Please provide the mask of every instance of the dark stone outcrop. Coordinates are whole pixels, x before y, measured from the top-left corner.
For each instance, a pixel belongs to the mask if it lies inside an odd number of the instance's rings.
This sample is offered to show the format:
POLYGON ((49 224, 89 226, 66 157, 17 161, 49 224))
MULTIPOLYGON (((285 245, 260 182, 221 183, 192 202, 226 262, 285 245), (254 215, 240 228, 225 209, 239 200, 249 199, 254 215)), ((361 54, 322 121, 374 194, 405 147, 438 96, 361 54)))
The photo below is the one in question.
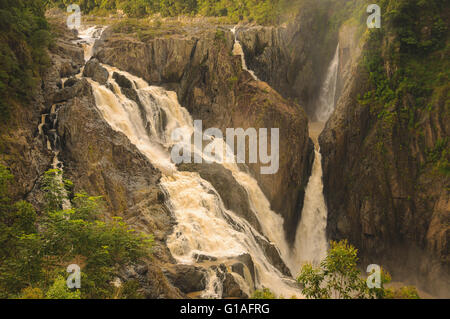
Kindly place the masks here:
POLYGON ((72 78, 67 80, 68 84, 62 89, 55 92, 53 96, 53 102, 58 103, 65 102, 77 96, 84 95, 86 94, 90 87, 90 86, 86 79, 80 79, 72 78))
POLYGON ((164 274, 173 285, 179 288, 182 292, 187 293, 202 291, 206 288, 207 280, 206 270, 200 267, 189 265, 181 265, 176 265, 164 271, 164 274))
POLYGON ((102 67, 97 59, 93 58, 87 62, 83 71, 83 76, 85 77, 89 77, 93 80, 103 85, 105 85, 107 82, 109 75, 108 71, 103 67, 102 67))
POLYGON ((236 279, 231 273, 227 273, 223 282, 223 293, 222 297, 225 298, 233 298, 246 299, 250 297, 242 290, 242 289, 236 279))
POLYGON ((291 276, 291 273, 289 269, 281 258, 278 249, 271 243, 264 238, 258 236, 254 237, 256 238, 258 243, 263 249, 265 255, 268 259, 272 265, 278 269, 283 275, 287 276, 291 276))
POLYGON ((254 263, 251 256, 247 253, 246 253, 237 257, 236 259, 244 264, 248 269, 252 278, 252 281, 255 282, 256 277, 256 273, 254 263))
POLYGON ((127 77, 123 75, 116 72, 113 73, 113 78, 121 88, 130 89, 132 89, 133 88, 132 83, 127 77))

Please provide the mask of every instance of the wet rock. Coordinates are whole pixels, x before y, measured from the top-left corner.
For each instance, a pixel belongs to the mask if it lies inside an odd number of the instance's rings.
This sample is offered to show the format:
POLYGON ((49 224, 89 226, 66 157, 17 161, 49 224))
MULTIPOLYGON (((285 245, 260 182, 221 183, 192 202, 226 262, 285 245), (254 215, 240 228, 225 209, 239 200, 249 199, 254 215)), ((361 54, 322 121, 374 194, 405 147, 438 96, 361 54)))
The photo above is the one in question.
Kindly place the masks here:
POLYGON ((168 269, 167 268, 164 272, 165 275, 171 283, 173 285, 178 288, 185 293, 195 292, 204 290, 206 287, 207 279, 206 270, 203 268, 190 265, 176 265, 168 269))
POLYGON ((67 101, 75 97, 80 95, 84 95, 87 92, 91 91, 91 87, 89 83, 84 79, 73 79, 68 83, 72 85, 68 87, 65 87, 62 89, 55 92, 52 97, 53 103, 58 103, 67 101))
POLYGON ((64 87, 66 88, 74 86, 74 85, 80 80, 74 77, 72 77, 68 79, 64 82, 64 87))
POLYGON ((266 256, 269 260, 271 264, 275 266, 283 275, 287 276, 291 276, 291 272, 282 259, 278 250, 274 245, 266 240, 266 239, 259 236, 254 237, 257 239, 258 244, 262 247, 264 252, 266 256))
POLYGON ((222 297, 225 298, 234 298, 245 299, 250 297, 243 291, 243 290, 236 279, 231 273, 227 273, 223 282, 223 293, 222 297))
POLYGON ((242 262, 248 269, 252 278, 252 281, 255 282, 255 278, 256 276, 254 263, 251 256, 247 253, 246 253, 237 257, 236 259, 242 262))
POLYGON ((105 85, 107 82, 109 75, 108 71, 103 67, 102 67, 97 59, 93 58, 87 62, 83 72, 83 76, 92 78, 95 81, 103 85, 105 85))
POLYGON ((244 271, 244 267, 245 267, 243 263, 236 263, 231 266, 231 270, 236 273, 240 275, 241 277, 245 278, 244 271))
POLYGON ((204 261, 217 261, 217 258, 212 256, 208 256, 203 254, 194 254, 194 256, 193 256, 196 261, 200 263, 204 261))
POLYGON ((113 85, 112 84, 108 82, 106 85, 106 86, 111 92, 116 93, 117 93, 113 85))
POLYGON ((113 78, 116 82, 121 88, 130 89, 134 88, 133 87, 132 82, 125 76, 116 72, 113 73, 113 78))
POLYGON ((168 299, 179 298, 183 298, 184 296, 178 289, 171 286, 167 279, 163 274, 160 268, 149 263, 144 263, 146 264, 132 265, 122 268, 119 273, 119 280, 124 283, 131 281, 134 281, 138 283, 139 287, 137 292, 145 298, 153 299, 170 298, 168 299))

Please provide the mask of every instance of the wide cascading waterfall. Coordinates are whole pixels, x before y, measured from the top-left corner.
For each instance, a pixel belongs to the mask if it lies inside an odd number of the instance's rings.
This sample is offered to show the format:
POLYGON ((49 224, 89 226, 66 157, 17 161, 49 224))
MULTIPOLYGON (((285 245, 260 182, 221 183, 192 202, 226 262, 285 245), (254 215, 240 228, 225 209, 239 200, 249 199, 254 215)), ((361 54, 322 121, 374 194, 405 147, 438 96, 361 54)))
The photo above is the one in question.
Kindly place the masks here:
MULTIPOLYGON (((170 208, 177 221, 173 234, 167 239, 167 244, 173 256, 181 263, 194 264, 199 255, 210 256, 220 260, 236 258, 245 254, 250 254, 256 269, 256 287, 267 287, 279 295, 288 296, 295 295, 301 298, 301 294, 292 279, 283 276, 279 270, 271 264, 258 240, 266 240, 265 235, 281 249, 281 257, 288 252, 287 245, 284 240, 282 228, 283 219, 270 210, 270 205, 254 179, 246 173, 240 172, 235 164, 227 164, 226 168, 230 169, 237 180, 249 193, 250 204, 267 233, 261 234, 246 221, 238 216, 232 211, 226 209, 218 193, 210 183, 200 177, 198 173, 179 171, 171 161, 169 150, 174 143, 171 139, 173 129, 182 128, 190 135, 194 132, 193 121, 186 109, 179 105, 176 93, 167 91, 160 87, 150 86, 144 81, 132 75, 107 65, 102 65, 110 74, 108 88, 90 79, 97 106, 104 118, 114 130, 121 132, 162 172, 161 185, 168 195, 170 208), (131 80, 133 87, 138 94, 141 106, 126 97, 112 76, 114 72, 122 75, 131 80), (160 120, 162 113, 165 120, 160 120), (278 232, 272 229, 278 227, 278 232)), ((206 298, 221 297, 221 289, 219 284, 215 284, 216 276, 211 272, 209 287, 201 296, 206 298)), ((242 288, 249 291, 249 287, 242 288)))
POLYGON ((237 36, 236 34, 237 30, 237 26, 236 26, 231 29, 231 31, 235 38, 233 50, 233 55, 241 57, 242 69, 250 73, 254 80, 259 80, 254 72, 254 71, 248 69, 245 58, 245 56, 241 43, 237 40, 237 36))
POLYGON ((326 122, 331 115, 334 110, 335 104, 337 83, 339 67, 339 43, 336 49, 335 54, 329 66, 325 80, 321 88, 315 114, 317 121, 322 123, 326 122))

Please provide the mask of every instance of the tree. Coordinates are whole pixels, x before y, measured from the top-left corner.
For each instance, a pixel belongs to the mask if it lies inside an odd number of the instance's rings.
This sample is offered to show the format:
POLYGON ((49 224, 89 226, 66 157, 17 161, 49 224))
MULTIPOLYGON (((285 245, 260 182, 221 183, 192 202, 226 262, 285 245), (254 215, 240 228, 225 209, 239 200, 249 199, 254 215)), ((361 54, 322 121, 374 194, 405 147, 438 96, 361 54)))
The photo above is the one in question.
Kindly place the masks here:
POLYGON ((67 287, 66 281, 63 276, 59 275, 60 276, 57 276, 53 284, 48 290, 46 294, 46 299, 81 299, 81 295, 80 290, 76 290, 72 291, 67 287))
MULTIPOLYGON (((13 179, 12 175, 6 167, 0 165, 0 297, 43 298, 108 298, 114 297, 115 289, 111 283, 121 268, 140 262, 142 258, 149 257, 153 240, 152 236, 139 233, 129 227, 120 217, 106 218, 103 214, 103 208, 101 197, 93 197, 84 193, 76 194, 72 200, 70 209, 61 210, 62 203, 69 200, 64 187, 72 183, 62 179, 62 173, 58 170, 49 170, 44 175, 42 189, 45 193, 46 209, 38 215, 29 203, 22 201, 14 203, 8 198, 8 185, 13 179), (77 259, 82 269, 82 291, 71 291, 67 289, 64 277, 67 273, 65 267, 77 259)), ((137 296, 136 283, 131 284, 124 283, 125 290, 121 297, 137 296)))
POLYGON ((276 296, 268 288, 264 288, 261 290, 255 290, 252 296, 252 299, 276 299, 276 296))
POLYGON ((381 284, 380 288, 368 288, 366 282, 363 278, 357 265, 358 259, 357 254, 357 250, 345 240, 339 242, 331 241, 330 246, 331 246, 325 259, 321 262, 319 267, 315 267, 310 264, 303 265, 297 280, 303 287, 302 292, 306 298, 329 299, 382 298, 393 298, 397 296, 410 297, 418 295, 416 290, 406 289, 404 287, 398 290, 387 289, 383 286, 391 281, 391 276, 383 269, 381 269, 381 284))

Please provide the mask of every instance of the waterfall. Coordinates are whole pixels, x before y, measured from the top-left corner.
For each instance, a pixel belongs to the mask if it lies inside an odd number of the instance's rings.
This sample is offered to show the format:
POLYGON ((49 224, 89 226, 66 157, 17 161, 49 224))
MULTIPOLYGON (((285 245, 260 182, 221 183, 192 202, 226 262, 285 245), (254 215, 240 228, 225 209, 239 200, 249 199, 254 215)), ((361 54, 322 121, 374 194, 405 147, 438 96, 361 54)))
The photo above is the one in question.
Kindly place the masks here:
POLYGON ((320 148, 318 138, 326 122, 334 110, 336 102, 336 91, 339 63, 339 43, 332 61, 328 69, 325 80, 321 88, 316 111, 316 117, 319 122, 313 122, 309 124, 309 133, 315 145, 315 157, 311 175, 308 182, 305 192, 304 205, 301 214, 301 219, 297 228, 294 248, 289 263, 298 267, 292 275, 296 275, 300 269, 301 265, 308 262, 317 265, 322 261, 326 254, 328 246, 326 237, 327 215, 327 209, 324 198, 322 177, 323 175, 320 148))
POLYGON ((335 54, 328 68, 326 77, 320 91, 319 96, 318 104, 316 110, 315 116, 319 122, 326 122, 331 115, 334 109, 336 102, 336 92, 338 75, 339 63, 339 43, 336 49, 335 54))
POLYGON ((258 81, 258 79, 254 71, 248 69, 247 66, 246 62, 245 57, 241 43, 237 39, 236 31, 238 26, 234 26, 231 30, 234 36, 235 40, 233 50, 233 55, 241 57, 242 69, 250 73, 254 80, 258 81))
MULTIPOLYGON (((52 169, 59 169, 63 174, 64 168, 64 164, 59 160, 60 146, 60 138, 57 133, 58 117, 58 113, 60 105, 54 104, 50 107, 50 112, 41 114, 41 121, 38 127, 39 134, 44 140, 47 149, 53 153, 53 159, 51 165, 52 169)), ((93 46, 95 42, 101 35, 104 29, 105 28, 91 27, 89 28, 85 28, 79 31, 79 38, 81 39, 75 42, 82 45, 84 49, 84 55, 85 61, 88 61, 91 57, 93 53, 93 46)), ((63 189, 64 197, 62 204, 62 209, 68 209, 72 208, 65 189, 63 189)), ((63 178, 61 173, 57 178, 60 183, 63 183, 63 178)), ((67 78, 61 78, 63 88, 67 78)), ((77 76, 81 77, 81 73, 77 76)))
POLYGON ((75 42, 83 46, 84 52, 84 57, 86 63, 91 57, 92 57, 94 45, 96 40, 100 38, 101 35, 105 28, 102 28, 97 26, 85 27, 87 26, 82 26, 81 28, 77 30, 78 32, 78 38, 80 39, 75 42))
MULTIPOLYGON (((40 137, 42 137, 45 143, 46 148, 53 153, 53 159, 51 165, 52 169, 59 169, 62 173, 64 168, 63 163, 59 160, 60 146, 60 139, 57 133, 58 113, 59 108, 57 104, 53 104, 51 108, 49 113, 41 114, 41 121, 38 126, 38 130, 40 137)), ((64 197, 62 204, 62 209, 71 209, 71 204, 69 200, 65 189, 62 189, 64 197)), ((62 174, 57 176, 58 182, 63 183, 62 174)))
MULTIPOLYGON (((162 88, 148 85, 142 80, 130 74, 102 64, 110 74, 109 82, 113 86, 113 90, 90 80, 93 90, 97 106, 104 118, 114 130, 124 133, 135 146, 162 172, 161 185, 168 195, 170 207, 177 221, 173 233, 167 240, 167 246, 179 263, 194 264, 198 255, 210 256, 220 260, 236 258, 244 254, 251 254, 258 276, 256 286, 261 287, 268 287, 276 293, 286 296, 296 295, 300 297, 300 291, 285 283, 283 276, 268 260, 258 242, 263 236, 246 221, 231 211, 226 209, 218 193, 208 181, 202 179, 198 173, 178 171, 176 167, 170 160, 169 148, 175 143, 171 140, 171 133, 176 128, 186 128, 187 134, 194 131, 193 121, 186 109, 180 106, 175 92, 166 91, 162 88), (131 79, 146 113, 146 118, 143 120, 137 103, 129 99, 120 92, 120 88, 111 76, 115 71, 131 79), (167 115, 167 125, 158 128, 154 121, 162 111, 167 115), (148 133, 146 127, 148 121, 152 128, 148 133)), ((270 205, 254 179, 246 173, 240 172, 235 164, 227 164, 227 168, 231 170, 237 181, 244 186, 249 194, 250 203, 260 221, 266 228, 268 237, 276 243, 284 241, 282 227, 283 221, 281 217, 270 210, 270 205), (270 229, 277 228, 278 232, 270 229)), ((219 296, 207 291, 203 297, 219 296)), ((283 243, 284 251, 287 252, 287 244, 283 243)), ((217 139, 217 143, 226 143, 217 139)), ((218 286, 211 283, 211 287, 218 286)))
POLYGON ((295 243, 295 253, 290 263, 298 266, 294 275, 298 274, 302 264, 309 262, 317 266, 326 255, 328 245, 326 236, 327 214, 327 210, 323 194, 322 171, 321 154, 317 147, 315 150, 315 158, 312 171, 305 193, 304 205, 302 211, 301 220, 297 228, 295 243))
MULTIPOLYGON (((173 233, 167 238, 167 246, 178 263, 195 264, 200 255, 211 257, 217 260, 216 265, 230 261, 235 261, 244 254, 250 255, 255 267, 255 288, 267 287, 278 295, 302 297, 301 292, 293 279, 285 277, 269 260, 260 244, 261 241, 272 242, 279 250, 281 257, 286 261, 290 252, 283 233, 283 218, 270 209, 270 204, 259 187, 256 180, 248 174, 239 170, 238 165, 231 163, 223 164, 226 169, 230 170, 236 180, 248 193, 249 205, 262 225, 263 234, 259 233, 252 225, 232 211, 226 209, 220 195, 209 182, 201 178, 198 173, 179 171, 171 161, 170 150, 175 143, 171 138, 174 130, 181 127, 189 136, 195 129, 189 112, 178 103, 177 93, 150 85, 142 79, 108 65, 101 64, 109 73, 108 85, 104 86, 88 78, 92 87, 97 107, 104 119, 114 130, 125 134, 128 138, 150 162, 162 172, 160 185, 168 197, 168 205, 176 220, 173 233), (125 96, 112 76, 114 72, 121 74, 130 80, 139 97, 140 105, 125 96)), ((208 268, 209 279, 207 288, 200 296, 204 298, 220 298, 222 294, 221 282, 217 277, 217 273, 208 268)), ((246 279, 239 282, 244 291, 251 291, 246 279)), ((225 142, 217 138, 214 143, 223 143, 225 150, 229 151, 225 142)), ((94 41, 85 41, 92 46, 94 41)), ((88 47, 85 52, 93 52, 88 47)))

